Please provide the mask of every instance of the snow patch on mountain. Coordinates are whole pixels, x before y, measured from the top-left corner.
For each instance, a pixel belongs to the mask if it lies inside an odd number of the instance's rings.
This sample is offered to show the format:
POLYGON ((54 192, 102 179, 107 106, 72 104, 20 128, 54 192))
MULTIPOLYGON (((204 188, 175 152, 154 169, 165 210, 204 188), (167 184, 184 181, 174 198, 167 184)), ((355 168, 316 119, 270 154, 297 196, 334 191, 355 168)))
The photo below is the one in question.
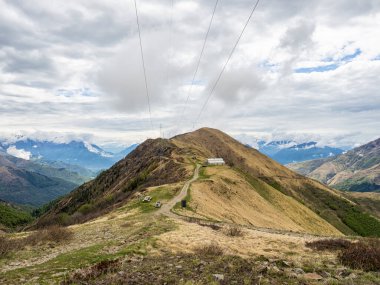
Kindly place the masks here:
POLYGON ((85 141, 83 143, 87 150, 91 152, 99 155, 105 157, 113 157, 113 154, 106 152, 103 150, 94 145, 91 144, 85 141))

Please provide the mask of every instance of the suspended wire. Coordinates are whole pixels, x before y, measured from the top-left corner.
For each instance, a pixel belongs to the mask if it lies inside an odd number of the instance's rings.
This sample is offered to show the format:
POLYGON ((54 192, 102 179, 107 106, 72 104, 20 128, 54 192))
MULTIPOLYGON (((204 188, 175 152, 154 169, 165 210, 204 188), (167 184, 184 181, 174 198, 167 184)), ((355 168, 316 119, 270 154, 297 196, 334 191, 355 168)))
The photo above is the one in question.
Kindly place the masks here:
POLYGON ((218 84, 221 79, 223 74, 233 55, 245 31, 257 7, 260 1, 261 0, 257 0, 254 6, 253 7, 251 12, 240 34, 225 63, 219 75, 203 105, 194 123, 195 124, 197 124, 200 118, 215 90, 218 84))
MULTIPOLYGON (((174 0, 171 0, 170 15, 169 25, 170 29, 169 34, 169 46, 166 61, 166 86, 167 90, 171 90, 172 83, 170 79, 171 68, 170 67, 170 61, 172 57, 173 53, 172 51, 173 49, 173 24, 174 4, 174 0)), ((161 130, 160 132, 160 137, 161 137, 161 130)), ((162 135, 163 138, 165 136, 163 135, 162 135)))
POLYGON ((195 83, 196 77, 199 70, 200 65, 205 49, 206 45, 209 35, 214 18, 215 14, 219 1, 220 0, 216 0, 211 18, 209 24, 207 32, 205 36, 203 44, 200 55, 197 62, 196 69, 193 75, 192 82, 191 80, 191 85, 188 90, 188 94, 186 100, 185 105, 181 114, 180 122, 181 122, 185 112, 193 87, 195 83))
POLYGON ((142 43, 140 26, 138 12, 137 6, 137 2, 138 1, 134 0, 136 16, 136 20, 138 28, 139 40, 141 56, 143 69, 145 84, 146 94, 148 105, 149 113, 151 128, 153 129, 152 117, 151 110, 150 98, 148 84, 146 72, 144 55, 143 51, 143 47, 142 43))
POLYGON ((173 47, 173 18, 174 4, 174 0, 171 0, 171 8, 169 25, 170 29, 169 36, 169 50, 167 58, 166 71, 166 81, 168 85, 169 83, 169 62, 172 55, 171 51, 173 47))

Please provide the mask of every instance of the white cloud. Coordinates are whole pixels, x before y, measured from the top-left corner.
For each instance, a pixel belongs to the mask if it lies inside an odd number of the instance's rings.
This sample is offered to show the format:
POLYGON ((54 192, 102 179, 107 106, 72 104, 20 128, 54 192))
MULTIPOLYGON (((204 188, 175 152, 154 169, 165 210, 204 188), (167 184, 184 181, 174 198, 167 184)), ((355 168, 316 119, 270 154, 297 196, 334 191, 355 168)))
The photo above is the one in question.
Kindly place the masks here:
POLYGON ((7 148, 7 153, 10 155, 27 160, 30 160, 31 156, 31 153, 22 149, 18 149, 14 146, 11 146, 7 148))

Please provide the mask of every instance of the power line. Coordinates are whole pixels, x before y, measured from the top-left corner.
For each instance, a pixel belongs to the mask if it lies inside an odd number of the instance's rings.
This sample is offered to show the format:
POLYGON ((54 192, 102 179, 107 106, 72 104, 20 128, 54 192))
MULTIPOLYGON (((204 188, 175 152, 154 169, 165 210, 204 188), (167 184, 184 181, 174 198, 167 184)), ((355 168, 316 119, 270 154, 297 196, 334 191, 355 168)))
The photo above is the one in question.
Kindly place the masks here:
POLYGON ((169 50, 167 58, 166 71, 166 83, 169 84, 169 62, 172 55, 172 53, 170 52, 173 47, 173 16, 174 4, 174 0, 171 0, 171 8, 169 26, 170 26, 169 39, 169 50))
POLYGON ((258 5, 260 1, 261 0, 257 0, 254 6, 253 7, 251 12, 239 36, 233 48, 230 53, 228 58, 223 67, 217 79, 212 88, 210 93, 206 99, 195 121, 195 125, 198 122, 205 108, 208 103, 214 92, 216 87, 221 79, 222 76, 234 53, 246 29, 258 5))
POLYGON ((134 0, 136 16, 136 20, 138 28, 139 39, 141 55, 143 70, 145 82, 145 86, 147 99, 149 112, 151 128, 153 129, 152 117, 151 112, 150 98, 148 86, 147 77, 146 72, 144 55, 143 51, 143 47, 142 43, 140 26, 138 12, 137 6, 137 2, 138 1, 134 0))
POLYGON ((200 65, 204 52, 208 38, 211 28, 215 14, 219 1, 220 0, 216 0, 213 11, 212 16, 210 20, 207 32, 204 39, 203 45, 201 51, 194 74, 192 80, 190 88, 189 86, 188 95, 185 104, 185 105, 181 114, 180 122, 181 122, 185 112, 191 93, 192 89, 194 85, 197 74, 199 70, 200 65))

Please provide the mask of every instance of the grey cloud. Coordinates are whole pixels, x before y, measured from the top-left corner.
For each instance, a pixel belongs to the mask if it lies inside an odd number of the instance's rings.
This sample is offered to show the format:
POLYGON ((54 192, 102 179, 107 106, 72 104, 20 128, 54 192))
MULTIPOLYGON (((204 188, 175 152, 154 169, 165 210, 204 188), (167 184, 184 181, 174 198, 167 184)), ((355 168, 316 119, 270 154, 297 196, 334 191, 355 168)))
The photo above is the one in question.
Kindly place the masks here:
POLYGON ((55 69, 54 65, 50 59, 50 58, 41 52, 37 50, 33 50, 29 52, 25 51, 21 53, 13 49, 5 50, 5 54, 3 60, 4 69, 2 69, 6 72, 15 73, 38 72, 42 72, 46 74, 50 74, 54 73, 55 69))
MULTIPOLYGON (((209 105, 201 123, 215 125, 225 130, 296 131, 294 130, 352 133, 354 129, 363 130, 355 138, 372 136, 379 127, 378 70, 374 65, 365 66, 366 46, 374 48, 379 43, 371 39, 379 23, 375 15, 380 13, 380 2, 376 0, 351 1, 303 0, 286 1, 278 0, 266 0, 261 2, 241 42, 209 105), (348 65, 326 74, 314 74, 294 75, 293 70, 297 62, 320 61, 326 53, 336 55, 342 45, 355 40, 355 45, 363 50, 363 54, 348 65), (336 29, 336 43, 331 44, 316 32, 321 28, 336 29), (360 31, 365 32, 371 42, 360 39, 360 31), (275 63, 276 67, 262 67, 262 62, 275 63)), ((149 129, 147 106, 135 18, 132 2, 109 1, 45 0, 36 1, 18 0, 0 0, 0 43, 0 110, 4 117, 16 119, 19 125, 30 123, 26 118, 32 118, 33 126, 52 126, 97 132, 115 131, 115 136, 123 130, 142 131, 149 129), (75 90, 88 87, 100 100, 91 102, 55 96, 57 90, 75 90), (44 100, 39 98, 39 92, 44 93, 44 100)), ((185 114, 186 126, 179 126, 178 119, 183 108, 215 0, 176 0, 172 26, 170 30, 170 1, 149 0, 138 1, 147 71, 154 120, 157 124, 162 123, 176 133, 191 124, 193 116, 197 114, 237 37, 254 2, 250 0, 220 1, 197 78, 197 83, 192 92, 185 114)), ((8 128, 4 120, 0 129, 8 128)))

